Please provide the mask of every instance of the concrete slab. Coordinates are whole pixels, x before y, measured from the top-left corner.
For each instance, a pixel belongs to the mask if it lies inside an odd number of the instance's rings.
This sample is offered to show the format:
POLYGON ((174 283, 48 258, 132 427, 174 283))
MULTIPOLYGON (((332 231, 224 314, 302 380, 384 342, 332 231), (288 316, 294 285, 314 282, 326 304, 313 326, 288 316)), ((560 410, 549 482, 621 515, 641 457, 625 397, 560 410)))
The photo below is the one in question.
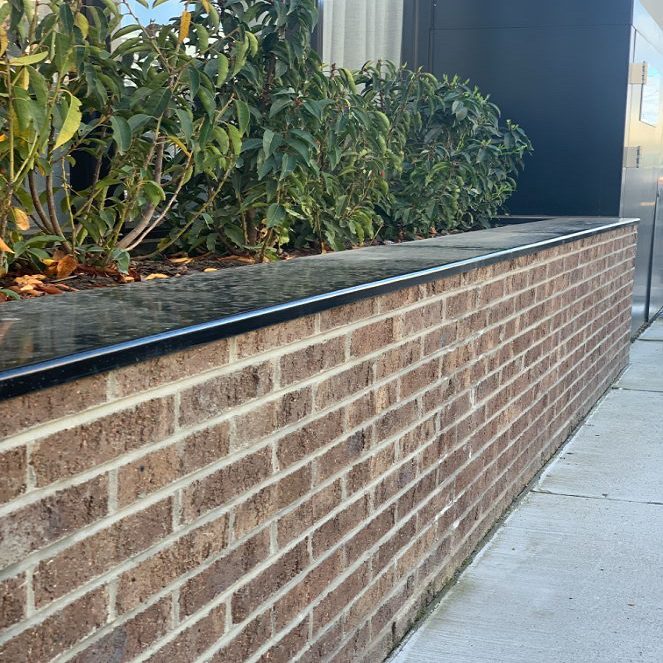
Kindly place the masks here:
POLYGON ((636 389, 656 391, 663 391, 663 343, 644 341, 637 341, 632 344, 630 356, 631 364, 617 384, 619 388, 636 389))
POLYGON ((396 663, 596 663, 658 662, 663 660, 663 580, 660 573, 663 565, 663 506, 532 493, 521 504, 452 588, 437 608, 392 660, 396 663))
POLYGON ((598 409, 590 417, 555 462, 546 469, 535 490, 555 493, 634 501, 663 503, 663 393, 614 389, 608 394, 598 409))
POLYGON ((663 317, 658 317, 652 324, 639 338, 643 340, 654 341, 663 341, 663 317))

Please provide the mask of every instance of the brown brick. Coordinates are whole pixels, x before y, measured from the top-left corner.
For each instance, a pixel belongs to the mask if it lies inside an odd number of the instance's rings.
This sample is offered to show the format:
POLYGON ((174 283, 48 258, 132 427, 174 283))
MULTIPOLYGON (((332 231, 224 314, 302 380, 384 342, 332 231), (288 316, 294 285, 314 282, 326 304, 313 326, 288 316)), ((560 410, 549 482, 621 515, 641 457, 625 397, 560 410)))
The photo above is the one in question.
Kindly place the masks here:
POLYGON ((417 392, 434 384, 440 378, 440 362, 437 358, 423 364, 402 375, 400 379, 400 398, 405 399, 417 392))
POLYGON ((0 523, 0 539, 4 543, 0 548, 0 566, 8 566, 21 560, 31 552, 47 545, 99 519, 107 513, 107 477, 103 475, 81 484, 61 490, 48 497, 28 505, 1 518, 0 523))
POLYGON ((298 461, 342 435, 343 431, 343 410, 339 409, 322 416, 314 421, 280 439, 277 444, 277 456, 279 464, 282 469, 298 461))
POLYGON ((422 331, 436 326, 440 324, 444 321, 444 301, 436 301, 430 302, 416 309, 407 312, 402 315, 402 322, 401 337, 406 339, 422 331))
POLYGON ((313 624, 314 634, 327 624, 351 602, 357 595, 361 593, 368 583, 370 577, 370 573, 368 564, 364 563, 350 575, 337 587, 328 594, 323 599, 313 610, 313 624))
POLYGON ((200 375, 207 371, 227 365, 229 360, 229 342, 225 338, 208 344, 198 345, 186 350, 170 353, 126 367, 114 370, 111 374, 113 388, 116 396, 122 397, 174 382, 188 377, 200 375))
POLYGON ((81 379, 68 383, 65 387, 61 385, 33 392, 0 402, 0 418, 3 428, 3 435, 7 437, 43 423, 66 417, 106 401, 106 374, 81 379))
POLYGON ((244 620, 273 594, 278 591, 303 571, 309 563, 309 558, 306 541, 302 541, 290 550, 274 560, 269 567, 244 586, 240 588, 232 595, 232 616, 234 624, 244 620))
POLYGON ((270 362, 262 362, 225 375, 216 377, 196 385, 181 393, 180 408, 180 425, 184 426, 195 425, 207 419, 219 416, 231 409, 266 394, 271 390, 273 382, 273 369, 270 362))
POLYGON ((240 504, 235 509, 234 528, 236 537, 242 537, 250 531, 259 527, 278 511, 283 509, 309 492, 311 486, 312 472, 312 467, 308 465, 282 478, 277 482, 266 487, 240 504))
POLYGON ((240 335, 236 337, 237 353, 239 360, 251 356, 276 348, 280 348, 313 335, 315 330, 315 316, 307 316, 240 335))
POLYGON ((346 632, 351 632, 359 628, 383 601, 385 596, 392 590, 395 581, 393 572, 388 569, 387 571, 374 580, 351 606, 344 621, 344 625, 346 632))
POLYGON ((182 474, 180 451, 178 445, 173 445, 148 454, 133 462, 118 468, 118 501, 120 508, 129 504, 140 498, 144 497, 176 480, 182 474))
POLYGON ((312 413, 313 405, 313 393, 311 387, 307 387, 287 393, 277 403, 277 427, 279 428, 294 424, 312 413))
POLYGON ((317 565, 284 596, 279 599, 274 608, 274 623, 277 630, 282 629, 300 614, 308 610, 309 606, 322 594, 335 579, 340 576, 344 567, 343 554, 342 550, 338 550, 317 565))
POLYGON ((377 506, 387 501, 408 484, 415 478, 417 470, 417 464, 415 458, 398 467, 384 477, 374 490, 375 498, 375 505, 377 506))
MULTIPOLYGON (((353 401, 347 406, 348 428, 352 429, 357 427, 371 419, 378 413, 378 406, 375 392, 373 391, 363 395, 353 401)), ((382 389, 381 387, 381 393, 384 393, 382 389)))
POLYGON ((259 663, 263 663, 274 662, 272 663, 291 661, 299 651, 303 649, 307 644, 308 636, 308 619, 304 619, 294 627, 264 654, 259 659, 259 663))
POLYGON ((343 638, 343 630, 341 622, 336 622, 329 627, 325 632, 318 636, 308 650, 298 659, 298 663, 318 663, 323 660, 327 660, 327 657, 337 649, 343 638))
POLYGON ((78 599, 38 624, 23 631, 0 647, 0 660, 10 662, 25 661, 31 663, 44 663, 72 647, 86 636, 105 624, 107 612, 105 588, 100 588, 78 599))
POLYGON ((39 608, 74 589, 111 568, 115 565, 143 551, 166 536, 172 529, 171 501, 167 499, 157 503, 135 514, 126 517, 108 528, 69 547, 54 557, 41 561, 36 568, 33 579, 35 606, 39 608))
POLYGON ((352 395, 369 387, 374 382, 373 377, 372 362, 365 361, 342 372, 332 376, 318 383, 315 396, 315 405, 317 409, 325 409, 352 395))
POLYGON ((347 476, 347 488, 350 494, 352 494, 363 488, 369 483, 385 473, 394 465, 395 459, 395 444, 390 444, 387 448, 380 450, 370 457, 352 467, 347 476))
POLYGON ((320 315, 320 328, 322 332, 369 318, 377 312, 377 302, 375 298, 371 298, 323 311, 320 315))
POLYGON ((264 530, 220 558, 204 570, 187 581, 180 591, 180 613, 182 617, 192 615, 240 580, 258 564, 268 558, 270 550, 270 539, 268 530, 264 530))
POLYGON ((389 318, 362 327, 353 332, 351 338, 351 356, 358 357, 379 350, 395 341, 396 336, 395 323, 395 318, 389 318))
POLYGON ((420 360, 422 355, 422 343, 420 339, 414 339, 400 345, 396 348, 386 351, 375 360, 376 371, 376 379, 381 380, 388 376, 398 372, 412 365, 420 360))
POLYGON ((26 447, 22 446, 8 450, 0 454, 0 503, 5 503, 23 494, 26 490, 27 468, 27 456, 26 447))
POLYGON ((4 629, 18 622, 23 619, 26 613, 27 594, 26 579, 24 573, 20 575, 0 581, 0 628, 4 629))
POLYGON ((210 659, 210 663, 225 663, 246 661, 256 651, 269 640, 272 634, 271 615, 269 609, 254 619, 233 638, 230 643, 221 649, 210 659))
POLYGON ((233 421, 234 432, 231 441, 231 450, 237 450, 246 447, 284 427, 295 423, 310 414, 312 410, 312 387, 306 387, 302 389, 287 393, 279 399, 266 403, 247 413, 235 417, 233 421))
POLYGON ((192 570, 220 552, 226 547, 228 538, 228 527, 227 518, 223 516, 184 535, 167 547, 134 567, 121 574, 118 585, 116 606, 119 615, 135 608, 154 594, 167 586, 180 576, 192 570))
POLYGON ((277 537, 279 547, 284 547, 312 525, 329 513, 341 503, 342 496, 341 483, 338 479, 332 484, 315 493, 312 497, 298 507, 282 516, 278 522, 278 533, 277 537))
POLYGON ((167 438, 172 433, 174 424, 174 400, 170 397, 150 400, 128 409, 118 411, 94 421, 58 432, 39 440, 31 451, 31 463, 38 486, 44 485, 60 479, 70 477, 116 457, 121 454, 153 442, 157 442, 167 438))
POLYGON ((220 469, 212 474, 198 480, 183 490, 182 500, 183 506, 183 516, 186 522, 190 522, 212 509, 221 506, 234 497, 252 488, 262 482, 272 474, 272 452, 270 446, 242 458, 231 464, 220 469))
POLYGON ((108 634, 74 657, 73 663, 98 663, 102 661, 125 661, 134 658, 160 638, 167 634, 171 626, 171 597, 167 596, 129 620, 117 626, 108 634))
POLYGON ((414 422, 418 413, 417 409, 417 405, 415 401, 410 401, 384 414, 380 420, 376 422, 376 438, 378 442, 388 438, 409 425, 414 422))
POLYGON ((372 547, 375 543, 392 529, 395 523, 396 508, 393 505, 365 524, 363 528, 355 534, 353 538, 348 541, 345 546, 347 557, 347 563, 352 564, 365 552, 372 547))
POLYGON ((423 295, 422 291, 418 285, 412 287, 399 289, 389 294, 379 296, 377 299, 378 307, 381 314, 387 312, 410 305, 418 301, 423 295))
POLYGON ((392 536, 384 543, 380 547, 373 559, 372 568, 374 574, 378 572, 392 561, 399 550, 409 543, 413 538, 416 532, 416 514, 397 530, 392 530, 392 536))
POLYGON ((371 438, 368 430, 361 430, 351 435, 334 446, 315 461, 316 467, 316 484, 322 483, 331 476, 342 471, 347 468, 370 448, 371 438))
POLYGON ((280 385, 286 386, 305 379, 342 363, 345 358, 344 337, 338 337, 324 342, 316 343, 282 356, 280 360, 280 385))
POLYGON ((448 318, 457 318, 470 312, 476 306, 476 291, 470 290, 466 290, 449 296, 446 301, 446 314, 448 318))
POLYGON ((147 660, 151 663, 160 663, 164 661, 191 661, 203 654, 210 647, 222 637, 225 631, 225 604, 215 607, 206 615, 177 635, 175 639, 168 643, 147 660))
POLYGON ((363 496, 318 528, 312 535, 313 550, 314 558, 318 557, 332 546, 341 541, 345 534, 357 526, 365 519, 368 512, 368 496, 363 496))

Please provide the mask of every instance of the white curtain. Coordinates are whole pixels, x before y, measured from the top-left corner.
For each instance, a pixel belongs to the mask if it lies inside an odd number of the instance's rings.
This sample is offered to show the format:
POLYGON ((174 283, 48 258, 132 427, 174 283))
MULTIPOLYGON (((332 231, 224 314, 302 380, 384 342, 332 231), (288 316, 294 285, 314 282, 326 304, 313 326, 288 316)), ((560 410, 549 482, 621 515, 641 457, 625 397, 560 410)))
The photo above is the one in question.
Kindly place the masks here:
POLYGON ((321 0, 323 11, 323 61, 328 64, 333 64, 357 70, 369 60, 391 60, 400 64, 401 56, 404 0, 321 0))

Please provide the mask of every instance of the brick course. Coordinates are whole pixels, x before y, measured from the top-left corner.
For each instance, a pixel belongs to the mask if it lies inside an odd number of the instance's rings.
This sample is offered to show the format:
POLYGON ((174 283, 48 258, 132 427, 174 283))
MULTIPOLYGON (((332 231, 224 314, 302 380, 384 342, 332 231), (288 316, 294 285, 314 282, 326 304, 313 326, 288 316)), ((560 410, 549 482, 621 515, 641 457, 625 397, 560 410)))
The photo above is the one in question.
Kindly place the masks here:
POLYGON ((541 467, 570 434, 628 362, 631 288, 636 235, 631 227, 611 231, 210 344, 0 403, 5 436, 0 446, 0 660, 37 663, 60 657, 75 661, 217 661, 224 662, 381 661, 541 467))

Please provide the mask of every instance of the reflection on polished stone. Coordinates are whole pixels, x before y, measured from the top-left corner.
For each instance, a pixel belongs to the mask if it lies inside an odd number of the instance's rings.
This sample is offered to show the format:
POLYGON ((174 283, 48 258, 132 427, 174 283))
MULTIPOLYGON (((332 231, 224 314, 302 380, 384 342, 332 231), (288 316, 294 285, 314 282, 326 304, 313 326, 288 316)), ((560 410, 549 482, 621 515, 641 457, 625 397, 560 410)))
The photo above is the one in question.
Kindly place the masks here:
MULTIPOLYGON (((453 266, 462 261, 472 260, 472 266, 497 259, 501 253, 506 258, 530 245, 559 243, 576 233, 593 233, 628 221, 611 218, 562 218, 508 226, 414 242, 374 247, 265 265, 259 265, 199 274, 157 282, 131 284, 120 287, 75 293, 29 301, 7 303, 0 306, 0 384, 6 387, 20 372, 16 369, 32 366, 36 381, 40 369, 36 364, 57 359, 75 372, 76 362, 87 361, 99 349, 123 344, 124 357, 117 363, 127 363, 126 350, 136 344, 143 349, 151 345, 161 345, 161 351, 167 351, 169 334, 189 328, 195 333, 196 326, 248 318, 246 329, 255 329, 271 321, 260 312, 271 307, 288 307, 281 320, 306 314, 307 301, 324 296, 325 304, 316 306, 316 311, 342 303, 349 290, 402 277, 420 278, 422 271, 453 266), (137 344, 137 339, 154 338, 137 344)), ((366 295, 375 294, 375 289, 366 288, 366 295)), ((218 337, 224 335, 219 324, 218 337)), ((1 395, 9 395, 6 388, 1 395)))

